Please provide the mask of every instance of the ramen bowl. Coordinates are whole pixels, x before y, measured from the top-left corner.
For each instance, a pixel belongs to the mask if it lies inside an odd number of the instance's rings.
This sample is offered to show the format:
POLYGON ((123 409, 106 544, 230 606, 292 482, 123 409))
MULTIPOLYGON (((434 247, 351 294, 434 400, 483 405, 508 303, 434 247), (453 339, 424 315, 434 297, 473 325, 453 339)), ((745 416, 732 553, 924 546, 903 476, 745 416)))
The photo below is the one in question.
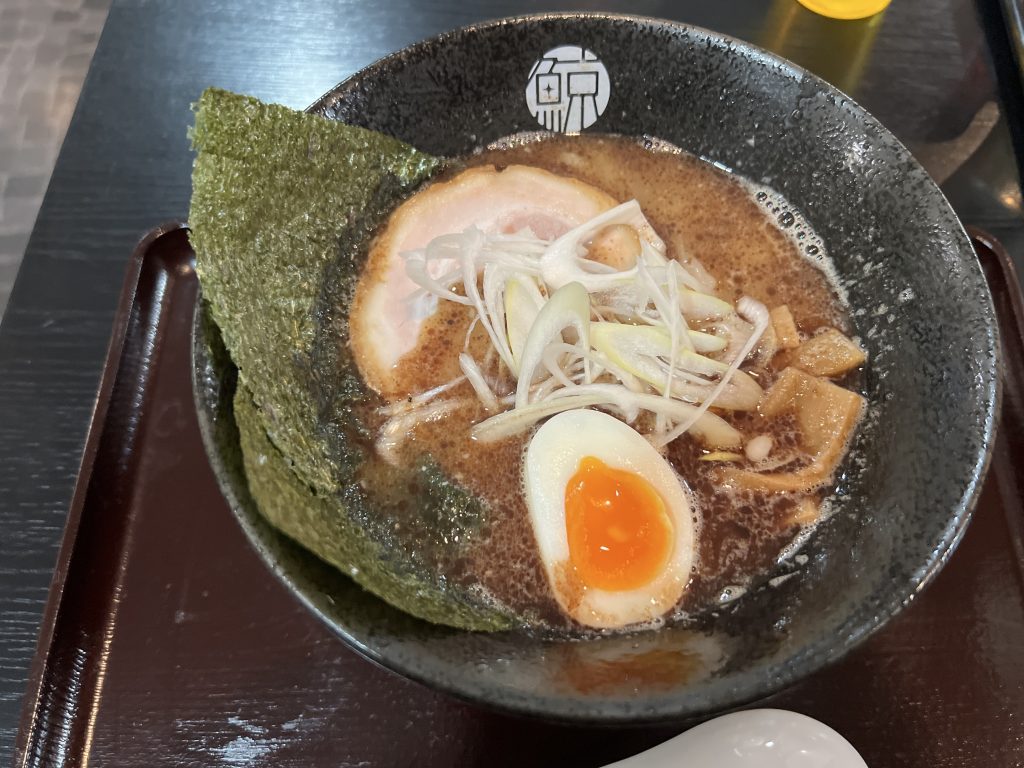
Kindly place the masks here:
POLYGON ((525 632, 473 633, 429 624, 394 609, 279 533, 260 516, 246 486, 230 409, 234 372, 198 307, 195 326, 195 391, 206 447, 222 488, 243 529, 273 572, 352 649, 403 676, 471 701, 514 712, 563 720, 609 723, 664 721, 708 714, 765 696, 842 656, 911 602, 949 558, 969 521, 992 446, 997 400, 997 335, 991 299, 969 240, 942 194, 904 147, 857 104, 818 78, 758 48, 712 32, 658 20, 619 16, 574 14, 521 17, 469 27, 411 46, 353 75, 309 107, 313 112, 397 137, 432 155, 460 157, 517 132, 544 130, 656 137, 779 192, 804 215, 826 246, 850 303, 857 332, 869 356, 863 385, 869 409, 838 476, 830 517, 741 597, 730 593, 699 625, 669 625, 657 630, 572 640, 538 637, 525 632))

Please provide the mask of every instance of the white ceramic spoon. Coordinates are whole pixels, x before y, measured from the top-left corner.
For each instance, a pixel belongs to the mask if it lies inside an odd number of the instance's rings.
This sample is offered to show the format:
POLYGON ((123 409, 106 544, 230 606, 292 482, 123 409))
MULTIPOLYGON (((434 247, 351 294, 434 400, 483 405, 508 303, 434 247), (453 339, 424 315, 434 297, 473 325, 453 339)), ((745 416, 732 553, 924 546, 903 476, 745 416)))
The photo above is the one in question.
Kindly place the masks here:
POLYGON ((725 715, 697 726, 649 750, 610 765, 605 768, 867 768, 866 763, 848 741, 831 728, 812 718, 789 711, 774 709, 757 709, 725 715))

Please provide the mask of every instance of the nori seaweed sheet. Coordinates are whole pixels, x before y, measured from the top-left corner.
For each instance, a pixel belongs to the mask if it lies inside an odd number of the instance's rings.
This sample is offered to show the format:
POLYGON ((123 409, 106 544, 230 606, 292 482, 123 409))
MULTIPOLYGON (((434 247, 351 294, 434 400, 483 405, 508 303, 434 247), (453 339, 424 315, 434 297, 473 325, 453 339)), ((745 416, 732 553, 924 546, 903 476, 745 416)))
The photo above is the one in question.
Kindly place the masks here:
POLYGON ((373 540, 361 526, 353 524, 335 497, 315 497, 289 467, 289 463, 268 439, 249 392, 242 386, 235 392, 234 415, 239 432, 245 470, 250 490, 263 516, 278 529, 315 552, 319 557, 353 578, 356 582, 403 610, 431 622, 478 630, 497 630, 510 626, 510 620, 499 611, 488 611, 461 590, 451 588, 439 589, 397 549, 382 546, 373 540))
MULTIPOLYGON (((392 521, 360 488, 354 473, 366 457, 368 441, 353 417, 353 407, 374 397, 363 384, 348 353, 345 302, 365 256, 365 242, 384 216, 443 163, 391 137, 219 90, 209 88, 199 100, 191 136, 196 153, 189 227, 203 293, 237 370, 239 382, 234 402, 248 484, 259 509, 273 525, 398 608, 429 621, 478 630, 503 629, 517 622, 509 615, 469 590, 451 584, 419 556, 388 536, 392 521)), ((408 472, 418 490, 420 538, 467 540, 481 526, 482 506, 425 458, 408 472)))
POLYGON ((220 90, 207 89, 198 102, 192 140, 197 156, 193 171, 193 191, 189 219, 201 285, 243 381, 250 390, 270 438, 292 462, 295 473, 322 492, 337 490, 337 461, 316 438, 317 409, 308 383, 309 357, 317 326, 314 310, 327 265, 336 257, 338 240, 350 222, 372 200, 383 179, 389 179, 397 190, 411 190, 440 165, 438 160, 390 137, 220 90))

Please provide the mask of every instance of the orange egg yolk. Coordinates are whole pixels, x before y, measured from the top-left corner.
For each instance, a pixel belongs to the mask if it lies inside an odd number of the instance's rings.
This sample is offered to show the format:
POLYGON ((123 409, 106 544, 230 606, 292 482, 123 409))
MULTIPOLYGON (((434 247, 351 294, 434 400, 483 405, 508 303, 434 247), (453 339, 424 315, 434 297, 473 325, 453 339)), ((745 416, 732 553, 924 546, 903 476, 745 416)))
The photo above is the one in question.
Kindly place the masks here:
POLYGON ((662 498, 647 480, 634 472, 610 467, 594 456, 583 457, 566 488, 565 501, 566 522, 570 559, 580 579, 589 587, 612 591, 631 590, 647 584, 662 571, 673 550, 673 525, 662 498))

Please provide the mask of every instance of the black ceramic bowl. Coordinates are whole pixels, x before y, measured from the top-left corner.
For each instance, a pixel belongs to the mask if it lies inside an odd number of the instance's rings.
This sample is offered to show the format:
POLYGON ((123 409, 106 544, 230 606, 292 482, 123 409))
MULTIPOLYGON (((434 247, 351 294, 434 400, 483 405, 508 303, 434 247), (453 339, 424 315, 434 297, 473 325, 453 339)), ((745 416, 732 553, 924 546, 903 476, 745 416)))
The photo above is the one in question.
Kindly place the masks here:
POLYGON ((866 382, 870 413, 847 460, 834 514, 775 575, 794 574, 775 586, 765 582, 723 608, 707 635, 680 627, 582 642, 541 641, 521 633, 475 634, 426 624, 391 608, 269 527, 254 508, 238 463, 228 404, 232 375, 212 362, 197 320, 197 397, 211 459, 243 528, 275 573, 352 648, 396 672, 470 700, 533 715, 594 722, 652 721, 709 713, 761 697, 837 659, 907 605, 947 560, 967 525, 992 444, 997 401, 997 336, 991 300, 967 236, 939 190, 901 144, 861 108, 821 80, 762 50, 708 31, 650 19, 574 14, 518 18, 470 27, 412 46, 355 74, 311 106, 314 112, 398 137, 429 153, 458 157, 515 132, 573 124, 572 111, 557 110, 572 98, 589 131, 658 137, 779 191, 804 214, 823 239, 847 290, 869 359, 866 382), (580 46, 601 60, 608 77, 567 75, 582 70, 580 46), (562 64, 536 62, 563 45, 562 64))

